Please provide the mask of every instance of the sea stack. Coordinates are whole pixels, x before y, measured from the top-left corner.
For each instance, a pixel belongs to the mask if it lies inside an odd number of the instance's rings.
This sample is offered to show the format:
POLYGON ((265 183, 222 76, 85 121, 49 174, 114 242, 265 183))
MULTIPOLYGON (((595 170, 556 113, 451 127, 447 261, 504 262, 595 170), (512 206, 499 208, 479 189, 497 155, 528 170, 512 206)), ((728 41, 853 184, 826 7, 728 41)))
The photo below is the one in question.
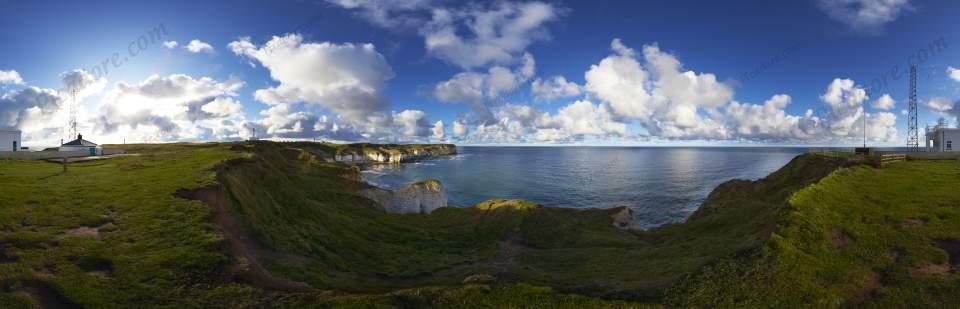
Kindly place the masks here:
POLYGON ((376 202, 384 212, 406 214, 410 213, 421 214, 428 214, 438 208, 447 206, 447 195, 441 183, 437 180, 432 179, 406 185, 396 190, 389 190, 378 188, 370 188, 359 191, 360 195, 376 202))

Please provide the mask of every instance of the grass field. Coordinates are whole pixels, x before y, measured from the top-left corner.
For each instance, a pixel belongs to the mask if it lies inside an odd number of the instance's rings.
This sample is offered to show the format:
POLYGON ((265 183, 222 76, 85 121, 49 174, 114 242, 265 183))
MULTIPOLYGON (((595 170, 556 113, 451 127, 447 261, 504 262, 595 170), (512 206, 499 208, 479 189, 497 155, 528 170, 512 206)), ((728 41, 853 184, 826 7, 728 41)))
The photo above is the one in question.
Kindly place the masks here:
POLYGON ((761 181, 732 181, 717 188, 688 222, 646 231, 625 231, 612 226, 611 211, 550 208, 523 201, 493 200, 468 208, 445 208, 428 215, 385 214, 352 193, 364 187, 356 168, 324 160, 345 146, 328 144, 259 142, 223 144, 126 145, 127 152, 140 155, 74 164, 63 174, 61 165, 39 161, 0 161, 0 283, 0 303, 7 307, 30 307, 40 304, 91 307, 305 307, 633 307, 647 305, 741 307, 766 305, 834 307, 850 305, 944 305, 960 300, 956 274, 960 233, 960 198, 953 195, 960 180, 960 163, 953 161, 895 163, 883 169, 850 165, 846 159, 805 154, 761 181), (216 191, 206 197, 226 204, 226 213, 201 202, 177 197, 216 191), (289 289, 283 282, 306 283, 304 289, 289 289), (461 284, 467 277, 489 278, 473 284, 461 284), (224 224, 225 215, 240 227, 224 224))
POLYGON ((702 274, 680 285, 672 294, 674 305, 704 305, 743 307, 774 305, 781 307, 811 306, 816 307, 858 306, 877 307, 952 307, 960 303, 960 283, 957 279, 960 261, 960 161, 911 161, 892 164, 882 169, 861 166, 842 170, 792 196, 789 208, 779 214, 776 231, 771 240, 759 250, 726 260, 710 267, 702 274))

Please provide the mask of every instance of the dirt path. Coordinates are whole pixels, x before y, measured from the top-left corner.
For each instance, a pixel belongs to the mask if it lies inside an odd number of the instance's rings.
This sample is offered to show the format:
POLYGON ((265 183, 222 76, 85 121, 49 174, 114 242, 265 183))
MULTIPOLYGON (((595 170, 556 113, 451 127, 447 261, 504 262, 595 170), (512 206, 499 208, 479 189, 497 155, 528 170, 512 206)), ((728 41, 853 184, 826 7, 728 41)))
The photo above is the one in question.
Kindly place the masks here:
POLYGON ((509 271, 515 264, 515 258, 521 254, 525 249, 526 247, 523 245, 519 230, 515 229, 506 240, 499 242, 499 251, 497 255, 493 260, 491 264, 494 270, 498 273, 504 273, 509 271))
POLYGON ((215 185, 192 190, 180 189, 173 193, 176 197, 204 202, 214 210, 214 223, 222 229, 225 237, 228 241, 233 262, 228 272, 237 278, 242 279, 257 287, 272 290, 295 291, 310 291, 314 289, 307 284, 287 279, 273 274, 264 268, 259 261, 265 257, 297 263, 303 263, 305 258, 297 256, 275 252, 264 247, 251 237, 250 233, 246 227, 231 209, 225 193, 221 186, 215 185))
POLYGON ((82 306, 75 304, 58 292, 55 288, 44 282, 36 280, 24 281, 22 291, 38 302, 41 308, 82 308, 82 306))

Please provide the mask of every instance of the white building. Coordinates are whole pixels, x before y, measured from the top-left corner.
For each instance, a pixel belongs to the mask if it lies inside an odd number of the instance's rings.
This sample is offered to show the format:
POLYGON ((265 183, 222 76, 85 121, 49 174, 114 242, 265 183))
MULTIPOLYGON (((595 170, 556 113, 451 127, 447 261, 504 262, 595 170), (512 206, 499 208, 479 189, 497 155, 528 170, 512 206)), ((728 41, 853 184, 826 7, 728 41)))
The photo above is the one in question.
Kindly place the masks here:
POLYGON ((83 151, 87 152, 91 156, 102 155, 102 147, 92 142, 83 139, 82 134, 78 134, 77 139, 66 143, 62 145, 59 149, 60 152, 74 152, 83 151))
POLYGON ((16 151, 20 151, 22 147, 21 136, 21 131, 12 129, 0 129, 0 152, 16 151))
POLYGON ((938 152, 947 152, 960 151, 960 145, 956 144, 960 142, 960 128, 947 128, 944 126, 937 126, 928 129, 926 133, 926 143, 927 151, 938 152))

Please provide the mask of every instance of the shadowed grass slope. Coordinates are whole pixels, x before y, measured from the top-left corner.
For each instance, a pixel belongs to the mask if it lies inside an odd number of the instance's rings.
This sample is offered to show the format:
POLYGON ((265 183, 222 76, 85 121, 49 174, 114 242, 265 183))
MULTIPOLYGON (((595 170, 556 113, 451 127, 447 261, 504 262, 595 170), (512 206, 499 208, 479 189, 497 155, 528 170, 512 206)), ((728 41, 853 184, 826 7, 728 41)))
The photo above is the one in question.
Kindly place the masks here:
POLYGON ((611 210, 583 210, 543 207, 520 201, 491 201, 468 208, 443 208, 430 215, 407 215, 387 214, 374 210, 367 200, 355 196, 351 193, 366 186, 358 181, 357 170, 311 157, 309 150, 258 143, 252 158, 231 163, 220 172, 221 180, 230 193, 234 207, 253 228, 257 238, 271 248, 304 256, 309 263, 291 263, 281 260, 267 262, 271 269, 317 287, 339 289, 357 292, 377 292, 428 285, 455 284, 471 274, 492 273, 507 282, 524 282, 597 296, 656 301, 670 284, 716 259, 758 246, 769 237, 775 215, 793 192, 823 177, 844 164, 845 160, 811 155, 798 157, 785 168, 760 181, 738 181, 721 186, 708 200, 705 210, 694 215, 689 222, 647 231, 626 231, 614 228, 610 216, 611 210))
POLYGON ((359 168, 327 160, 349 145, 257 142, 221 144, 124 145, 134 156, 73 164, 65 175, 58 164, 36 161, 0 161, 0 270, 0 304, 11 308, 55 303, 91 307, 395 307, 630 307, 636 304, 558 293, 564 292, 682 306, 822 306, 861 305, 900 306, 916 304, 940 306, 958 302, 957 269, 960 258, 960 201, 953 192, 960 181, 960 168, 956 162, 903 162, 881 169, 856 166, 822 178, 849 164, 847 159, 802 154, 780 170, 759 181, 732 181, 719 186, 687 221, 647 231, 626 231, 614 227, 610 215, 618 210, 550 208, 519 200, 492 200, 467 208, 442 208, 429 215, 384 214, 354 192, 368 186, 359 180, 359 168), (272 273, 309 284, 318 290, 287 292, 263 290, 234 277, 229 246, 208 205, 175 197, 174 191, 214 186, 224 192, 231 213, 244 223, 252 239, 275 254, 263 254, 261 262, 272 273), (480 273, 496 276, 493 284, 462 284, 463 279, 480 273))
POLYGON ((892 164, 882 170, 863 166, 842 170, 800 191, 791 198, 787 209, 778 214, 776 231, 770 241, 758 250, 725 260, 709 267, 701 274, 682 283, 671 292, 670 303, 677 306, 706 305, 721 307, 750 307, 765 306, 788 307, 812 306, 817 307, 863 306, 874 307, 951 307, 960 302, 960 262, 960 196, 956 193, 960 180, 960 164, 956 161, 912 161, 892 164))
MULTIPOLYGON (((265 164, 263 171, 281 170, 285 173, 266 173, 242 176, 266 182, 287 184, 303 182, 303 188, 319 187, 324 189, 300 191, 286 187, 277 191, 256 181, 245 194, 243 185, 232 188, 235 195, 277 207, 235 208, 250 211, 245 214, 265 244, 318 258, 308 263, 325 266, 308 275, 338 284, 355 268, 362 274, 391 273, 407 274, 435 270, 434 266, 469 260, 479 252, 495 250, 495 243, 489 240, 504 232, 499 216, 511 217, 510 211, 473 211, 448 218, 441 212, 423 219, 424 228, 406 227, 402 217, 385 217, 362 206, 370 202, 340 193, 364 185, 355 180, 355 168, 323 162, 312 154, 332 153, 325 144, 290 150, 289 145, 268 144, 274 150, 256 154, 259 159, 240 159, 252 156, 257 144, 212 144, 123 145, 133 156, 73 164, 65 174, 59 164, 40 161, 0 161, 0 252, 0 308, 67 307, 103 308, 108 307, 383 307, 459 306, 466 303, 499 307, 538 304, 571 308, 606 306, 619 303, 561 294, 547 288, 517 285, 408 289, 383 294, 353 295, 327 291, 291 292, 267 291, 233 280, 230 267, 232 259, 220 228, 211 222, 212 211, 207 205, 173 196, 181 188, 205 188, 217 183, 217 171, 244 164, 265 164), (377 266, 387 255, 375 254, 379 249, 400 256, 426 250, 437 256, 406 265, 388 262, 386 267, 377 266), (310 211, 325 202, 344 207, 335 214, 310 211), (350 244, 370 238, 383 247, 357 247, 350 244), (358 224, 365 228, 352 231, 343 229, 344 224, 358 224), (329 248, 316 244, 318 239, 329 241, 329 248), (281 227, 290 222, 306 226, 281 227), (290 221, 291 216, 303 216, 300 220, 290 221), (331 274, 316 274, 331 269, 331 274), (374 271, 361 271, 368 266, 374 271)), ((241 176, 227 173, 222 180, 241 176)))

